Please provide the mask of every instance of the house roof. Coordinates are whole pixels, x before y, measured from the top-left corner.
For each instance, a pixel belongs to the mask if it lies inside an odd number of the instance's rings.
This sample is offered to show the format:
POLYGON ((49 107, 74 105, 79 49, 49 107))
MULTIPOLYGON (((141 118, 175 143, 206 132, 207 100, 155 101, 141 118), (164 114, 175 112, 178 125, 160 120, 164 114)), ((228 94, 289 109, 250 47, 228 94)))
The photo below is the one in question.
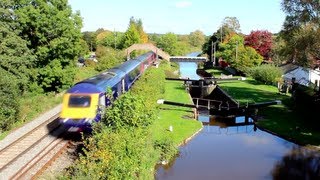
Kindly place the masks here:
POLYGON ((284 74, 285 74, 298 68, 299 68, 299 66, 291 63, 286 64, 279 67, 282 69, 282 70, 284 74))

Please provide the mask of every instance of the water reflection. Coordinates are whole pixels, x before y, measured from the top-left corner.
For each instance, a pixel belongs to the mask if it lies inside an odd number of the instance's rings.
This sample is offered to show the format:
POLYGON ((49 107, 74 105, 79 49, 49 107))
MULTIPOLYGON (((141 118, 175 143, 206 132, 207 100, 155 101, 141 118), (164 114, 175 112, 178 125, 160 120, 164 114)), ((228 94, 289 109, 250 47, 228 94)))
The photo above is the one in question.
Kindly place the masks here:
POLYGON ((196 74, 197 64, 193 62, 179 62, 180 70, 180 76, 183 78, 188 78, 197 80, 200 79, 200 78, 201 77, 196 74))
POLYGON ((159 167, 156 176, 157 179, 272 179, 272 170, 274 166, 289 150, 298 146, 294 144, 255 128, 250 118, 247 122, 245 117, 231 118, 224 122, 220 119, 216 117, 202 117, 198 118, 204 123, 204 129, 191 141, 187 145, 180 147, 180 155, 172 162, 171 167, 159 167), (239 126, 236 125, 238 122, 239 126))
POLYGON ((319 180, 320 178, 320 155, 319 151, 311 150, 303 148, 293 148, 292 151, 285 156, 277 163, 272 172, 273 175, 273 179, 277 180, 288 179, 300 179, 319 180))

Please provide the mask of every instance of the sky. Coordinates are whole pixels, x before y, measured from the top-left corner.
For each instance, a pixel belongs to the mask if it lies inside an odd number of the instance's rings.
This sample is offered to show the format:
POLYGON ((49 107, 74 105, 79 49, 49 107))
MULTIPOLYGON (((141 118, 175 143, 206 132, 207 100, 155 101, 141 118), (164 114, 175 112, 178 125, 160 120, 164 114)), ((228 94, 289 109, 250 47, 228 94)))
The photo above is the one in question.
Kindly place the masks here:
POLYGON ((249 35, 251 31, 260 30, 267 30, 273 33, 278 33, 281 29, 286 16, 281 9, 281 0, 89 0, 68 0, 73 11, 80 11, 80 14, 83 19, 83 26, 82 31, 96 31, 99 27, 113 31, 119 31, 124 32, 128 27, 130 16, 142 20, 145 32, 150 33, 165 33, 172 32, 176 34, 188 34, 196 30, 201 30, 205 35, 210 35, 217 31, 221 25, 225 17, 235 17, 239 20, 241 32, 249 35))

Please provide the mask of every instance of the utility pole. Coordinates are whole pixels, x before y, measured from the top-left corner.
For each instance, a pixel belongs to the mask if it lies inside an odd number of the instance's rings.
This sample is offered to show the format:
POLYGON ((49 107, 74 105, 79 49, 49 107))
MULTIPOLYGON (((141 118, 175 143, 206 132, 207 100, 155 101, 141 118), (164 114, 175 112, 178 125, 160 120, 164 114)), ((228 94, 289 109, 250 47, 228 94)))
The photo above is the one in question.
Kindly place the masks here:
POLYGON ((90 49, 92 53, 92 39, 90 42, 90 49))
POLYGON ((222 38, 222 25, 220 28, 220 34, 221 38, 220 39, 222 44, 223 39, 222 38))
POLYGON ((238 41, 236 41, 236 62, 238 59, 238 41))
POLYGON ((213 59, 213 44, 214 44, 212 40, 211 43, 211 54, 210 59, 213 64, 214 67, 214 63, 212 57, 213 59))
POLYGON ((116 36, 115 27, 114 30, 114 49, 116 49, 116 36))
POLYGON ((214 59, 213 65, 214 67, 217 63, 216 62, 216 48, 217 40, 214 44, 214 54, 212 55, 214 55, 213 59, 214 59))

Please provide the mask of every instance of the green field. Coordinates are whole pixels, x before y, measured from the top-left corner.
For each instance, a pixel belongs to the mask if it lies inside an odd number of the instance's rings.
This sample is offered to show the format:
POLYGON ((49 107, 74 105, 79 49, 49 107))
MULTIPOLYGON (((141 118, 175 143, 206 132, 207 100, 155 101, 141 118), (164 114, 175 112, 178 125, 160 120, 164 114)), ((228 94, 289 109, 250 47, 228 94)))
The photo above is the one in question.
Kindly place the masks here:
POLYGON ((316 130, 311 126, 306 123, 306 119, 299 113, 292 110, 292 102, 289 95, 279 94, 278 89, 274 86, 267 85, 261 84, 254 80, 249 78, 248 80, 242 81, 223 82, 219 82, 218 85, 236 100, 242 104, 256 102, 260 102, 276 100, 281 100, 283 104, 279 105, 275 105, 259 109, 258 115, 259 119, 257 125, 262 128, 294 142, 304 145, 308 144, 313 145, 320 145, 320 132, 316 130))
MULTIPOLYGON (((178 145, 188 138, 200 129, 202 125, 199 121, 195 120, 193 116, 192 108, 181 107, 165 105, 161 105, 161 109, 159 113, 159 120, 155 122, 152 128, 155 129, 154 134, 155 138, 158 139, 164 138, 168 136, 173 140, 176 145, 178 145), (173 131, 171 132, 168 130, 170 125, 173 127, 173 131)), ((182 83, 178 81, 166 81, 165 95, 164 99, 177 102, 188 103, 193 103, 188 93, 185 89, 182 83)))

